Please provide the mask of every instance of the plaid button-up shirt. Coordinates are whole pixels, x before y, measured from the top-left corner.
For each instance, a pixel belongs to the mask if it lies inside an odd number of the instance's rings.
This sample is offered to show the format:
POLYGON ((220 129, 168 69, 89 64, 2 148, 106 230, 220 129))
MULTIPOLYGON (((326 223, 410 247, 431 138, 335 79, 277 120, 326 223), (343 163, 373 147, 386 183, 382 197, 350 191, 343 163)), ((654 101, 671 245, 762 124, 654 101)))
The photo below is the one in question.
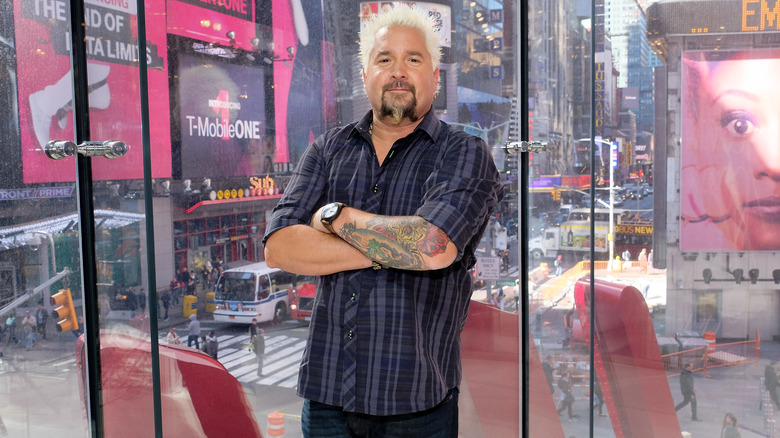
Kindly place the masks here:
POLYGON ((312 215, 324 204, 338 201, 365 212, 391 216, 419 216, 441 229, 458 249, 456 261, 445 269, 433 271, 408 271, 391 269, 347 271, 319 278, 308 341, 300 369, 298 394, 308 399, 341 407, 346 411, 378 415, 394 415, 421 411, 435 406, 461 381, 460 334, 464 325, 472 292, 472 281, 468 271, 475 261, 474 253, 493 208, 503 196, 503 186, 489 150, 481 139, 449 127, 429 111, 413 133, 395 143, 380 167, 368 132, 372 117, 371 111, 361 121, 325 132, 307 149, 269 223, 265 237, 286 226, 309 223, 312 215))

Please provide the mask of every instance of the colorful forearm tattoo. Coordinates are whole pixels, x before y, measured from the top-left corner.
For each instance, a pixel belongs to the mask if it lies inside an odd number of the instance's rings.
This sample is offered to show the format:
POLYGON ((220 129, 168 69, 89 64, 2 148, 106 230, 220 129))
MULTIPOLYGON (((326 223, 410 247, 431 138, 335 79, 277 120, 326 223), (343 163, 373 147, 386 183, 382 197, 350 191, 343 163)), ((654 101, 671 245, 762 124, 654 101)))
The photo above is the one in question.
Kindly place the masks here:
POLYGON ((386 267, 411 270, 424 270, 427 266, 423 257, 431 257, 444 253, 449 240, 445 233, 420 217, 378 217, 367 222, 365 229, 359 229, 355 222, 344 224, 340 232, 341 237, 368 257, 386 267))

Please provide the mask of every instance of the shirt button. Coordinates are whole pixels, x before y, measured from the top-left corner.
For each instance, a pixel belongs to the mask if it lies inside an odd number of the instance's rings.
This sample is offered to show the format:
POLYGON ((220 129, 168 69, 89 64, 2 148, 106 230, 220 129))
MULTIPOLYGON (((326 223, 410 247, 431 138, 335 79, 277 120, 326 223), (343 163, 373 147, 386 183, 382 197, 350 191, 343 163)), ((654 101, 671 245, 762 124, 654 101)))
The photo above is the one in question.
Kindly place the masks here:
POLYGON ((353 339, 354 334, 352 330, 351 329, 348 333, 348 335, 349 339, 353 339))
POLYGON ((351 296, 351 301, 354 301, 352 302, 356 301, 356 295, 354 292, 351 296))
POLYGON ((379 187, 378 184, 375 184, 373 188, 373 192, 375 193, 379 191, 379 187))

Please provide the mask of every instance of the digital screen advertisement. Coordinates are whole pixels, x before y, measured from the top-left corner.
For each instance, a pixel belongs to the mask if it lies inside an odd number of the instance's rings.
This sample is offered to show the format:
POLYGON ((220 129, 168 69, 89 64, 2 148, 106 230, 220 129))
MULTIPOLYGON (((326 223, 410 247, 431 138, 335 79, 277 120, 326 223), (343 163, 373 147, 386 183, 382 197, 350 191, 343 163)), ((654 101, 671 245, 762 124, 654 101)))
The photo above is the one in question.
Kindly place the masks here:
MULTIPOLYGON (((88 93, 90 118, 90 141, 118 140, 130 146, 128 154, 113 160, 92 159, 93 177, 97 180, 138 179, 143 177, 143 157, 138 59, 147 62, 149 93, 167 103, 168 89, 164 4, 150 1, 147 7, 147 51, 140 55, 137 40, 137 12, 133 1, 124 3, 89 0, 85 6, 88 93)), ((64 0, 41 1, 16 0, 14 5, 17 53, 19 112, 24 183, 66 182, 75 180, 74 159, 51 160, 42 151, 50 139, 74 141, 73 116, 73 79, 70 60, 71 42, 68 17, 69 3, 64 0)), ((153 101, 149 109, 152 154, 156 157, 152 164, 152 176, 159 178, 171 177, 169 105, 155 105, 153 101)))
POLYGON ((178 72, 178 105, 181 170, 183 178, 207 177, 213 178, 256 175, 269 167, 265 116, 266 102, 264 69, 242 64, 223 57, 189 53, 179 55, 178 72))
POLYGON ((780 50, 757 50, 753 51, 684 52, 683 57, 682 87, 681 178, 681 221, 680 246, 682 251, 775 251, 780 249, 780 156, 777 151, 780 140, 780 131, 777 127, 780 116, 780 88, 777 78, 780 73, 780 50))

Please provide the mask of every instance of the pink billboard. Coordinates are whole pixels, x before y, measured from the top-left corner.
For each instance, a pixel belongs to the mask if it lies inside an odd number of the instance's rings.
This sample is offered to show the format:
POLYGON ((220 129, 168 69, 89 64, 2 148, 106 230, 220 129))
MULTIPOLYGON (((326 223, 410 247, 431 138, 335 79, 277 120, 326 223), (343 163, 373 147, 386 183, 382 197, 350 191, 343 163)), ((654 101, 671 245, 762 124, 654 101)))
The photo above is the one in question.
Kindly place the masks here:
POLYGON ((780 87, 774 86, 780 73, 780 50, 716 52, 687 52, 683 54, 683 82, 681 152, 681 228, 680 245, 682 251, 775 251, 780 249, 780 156, 779 152, 780 87))
MULTIPOLYGON (((20 122, 23 169, 23 182, 28 183, 75 181, 74 163, 73 159, 51 160, 44 155, 42 148, 50 140, 74 140, 73 121, 73 84, 70 59, 69 4, 65 0, 47 2, 16 0, 14 6, 15 19, 20 122)), ((88 79, 91 141, 121 140, 130 146, 129 153, 113 162, 101 158, 93 160, 93 175, 96 180, 137 179, 142 177, 142 147, 137 32, 137 11, 134 1, 121 2, 98 0, 87 0, 85 19, 87 26, 88 79)), ((171 177, 171 164, 164 4, 150 0, 146 6, 147 18, 147 51, 144 57, 147 63, 150 95, 155 96, 150 105, 152 164, 152 177, 171 177)))

